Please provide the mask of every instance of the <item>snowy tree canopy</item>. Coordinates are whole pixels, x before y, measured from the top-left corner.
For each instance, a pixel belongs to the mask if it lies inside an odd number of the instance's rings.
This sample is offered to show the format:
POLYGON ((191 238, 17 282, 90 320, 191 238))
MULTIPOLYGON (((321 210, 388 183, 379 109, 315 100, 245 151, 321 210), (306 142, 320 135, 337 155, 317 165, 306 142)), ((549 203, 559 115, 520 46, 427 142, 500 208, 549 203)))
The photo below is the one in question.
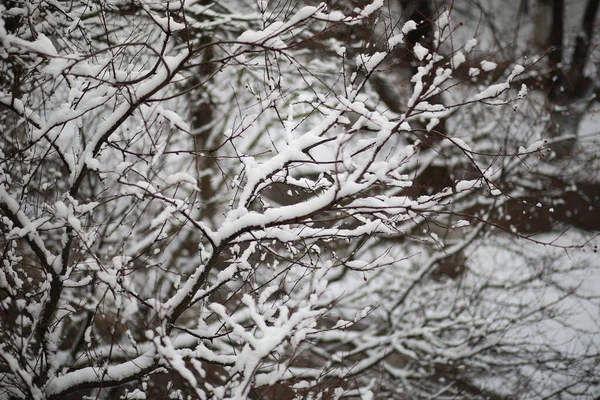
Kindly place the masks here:
POLYGON ((422 399, 594 398, 600 395, 600 259, 596 254, 600 224, 597 43, 596 16, 599 2, 529 1, 363 0, 319 2, 227 0, 127 0, 72 1, 10 0, 0 4, 0 251, 0 399, 422 399))

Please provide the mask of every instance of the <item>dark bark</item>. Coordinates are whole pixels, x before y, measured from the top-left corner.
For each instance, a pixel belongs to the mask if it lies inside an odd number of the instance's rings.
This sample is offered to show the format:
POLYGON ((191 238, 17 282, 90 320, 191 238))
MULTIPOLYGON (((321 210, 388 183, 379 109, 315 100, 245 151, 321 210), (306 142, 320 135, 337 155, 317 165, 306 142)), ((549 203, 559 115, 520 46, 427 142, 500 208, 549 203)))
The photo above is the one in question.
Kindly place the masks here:
POLYGON ((572 81, 575 93, 582 90, 585 83, 585 78, 583 73, 586 62, 589 56, 590 49, 596 15, 600 4, 600 0, 588 0, 587 6, 583 15, 582 24, 582 30, 578 33, 572 58, 569 75, 572 81))
POLYGON ((550 68, 550 73, 547 78, 550 89, 549 96, 550 103, 558 103, 564 95, 565 78, 562 67, 563 57, 564 16, 565 18, 565 13, 564 0, 553 0, 552 7, 552 22, 548 42, 550 49, 548 56, 550 68))
POLYGON ((552 22, 549 39, 549 45, 551 46, 551 50, 548 56, 552 70, 557 70, 562 61, 564 26, 564 17, 565 15, 564 0, 554 0, 552 6, 552 22))
POLYGON ((539 194, 524 198, 512 199, 504 205, 504 216, 509 215, 510 219, 502 218, 495 222, 506 228, 513 226, 520 234, 532 234, 552 231, 559 224, 565 227, 573 227, 584 230, 593 231, 600 230, 600 184, 587 182, 576 182, 574 191, 567 188, 574 186, 568 182, 557 180, 548 184, 548 193, 553 192, 557 194, 551 195, 539 194), (543 204, 542 208, 535 206, 539 203, 543 204))
POLYGON ((412 49, 417 42, 421 43, 424 47, 431 48, 433 41, 433 27, 432 23, 433 19, 433 12, 429 0, 399 0, 404 12, 405 20, 414 20, 417 24, 417 28, 406 35, 408 49, 412 49))
POLYGON ((548 128, 548 136, 555 137, 568 135, 572 136, 551 146, 557 157, 561 158, 572 154, 575 148, 576 138, 583 113, 592 101, 587 98, 593 93, 594 81, 584 75, 584 69, 588 59, 595 20, 600 0, 588 0, 581 24, 582 30, 577 36, 572 58, 569 67, 564 66, 565 58, 563 43, 565 12, 564 0, 553 0, 552 23, 549 43, 551 50, 548 57, 551 70, 548 80, 550 86, 549 97, 551 117, 548 128))
MULTIPOLYGON (((399 0, 403 10, 404 20, 414 20, 417 24, 417 29, 409 32, 406 36, 406 46, 410 51, 417 42, 431 51, 438 51, 434 46, 434 21, 438 10, 432 8, 430 0, 399 0)), ((428 132, 424 130, 414 132, 420 141, 419 148, 423 150, 431 148, 438 142, 444 138, 447 131, 445 121, 442 120, 428 132)), ((440 95, 434 95, 426 100, 432 104, 442 104, 443 102, 440 95)), ((423 78, 424 94, 429 86, 433 80, 433 76, 427 76, 423 78)), ((419 64, 415 58, 412 68, 412 73, 416 74, 419 64)))

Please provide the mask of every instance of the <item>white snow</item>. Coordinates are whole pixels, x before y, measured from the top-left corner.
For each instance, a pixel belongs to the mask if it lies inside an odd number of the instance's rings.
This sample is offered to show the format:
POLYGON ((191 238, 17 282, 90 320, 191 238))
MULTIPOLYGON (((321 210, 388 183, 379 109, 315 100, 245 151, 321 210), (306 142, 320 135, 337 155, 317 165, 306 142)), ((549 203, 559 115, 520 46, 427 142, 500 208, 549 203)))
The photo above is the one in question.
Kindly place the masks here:
POLYGON ((458 221, 452 225, 452 228, 455 229, 465 227, 470 225, 469 221, 464 220, 460 220, 458 221))
POLYGON ((365 71, 369 73, 374 71, 382 62, 387 55, 387 53, 383 52, 376 52, 371 55, 360 54, 356 58, 356 64, 358 68, 364 68, 365 71))
POLYGON ((498 65, 494 62, 488 61, 489 60, 484 60, 480 63, 482 71, 488 72, 494 70, 497 66, 498 65))
POLYGON ((544 147, 545 142, 543 140, 539 140, 535 142, 526 147, 521 146, 519 147, 518 154, 529 154, 537 151, 544 147))
POLYGON ((403 42, 405 35, 406 34, 399 34, 392 37, 388 40, 388 47, 391 49, 395 48, 397 45, 403 42))
POLYGON ((28 51, 34 52, 45 56, 54 57, 58 55, 58 54, 51 40, 46 36, 42 33, 39 33, 37 39, 33 42, 22 39, 12 35, 7 35, 4 39, 5 45, 9 46, 13 45, 14 46, 20 47, 28 51))
POLYGON ((424 47, 419 43, 416 43, 414 47, 413 46, 413 51, 417 59, 419 59, 421 61, 424 59, 429 52, 429 50, 424 47))
POLYGON ((375 0, 370 4, 369 4, 362 10, 361 11, 359 15, 364 18, 368 17, 376 11, 383 7, 384 3, 384 0, 375 0))
POLYGON ((450 139, 453 143, 463 150, 467 151, 468 152, 472 152, 472 151, 471 147, 466 144, 462 139, 455 137, 454 137, 450 139))
POLYGON ((476 38, 473 38, 469 40, 465 43, 464 50, 466 53, 470 53, 473 48, 478 44, 478 42, 476 38))
POLYGON ((195 185, 197 182, 197 180, 187 172, 178 172, 168 176, 165 180, 165 182, 169 185, 174 185, 178 183, 183 182, 191 183, 195 185))
POLYGON ((189 126, 183 119, 180 115, 173 111, 164 109, 163 107, 158 106, 156 109, 157 112, 163 116, 174 126, 186 132, 190 132, 191 130, 189 126))
POLYGON ((115 365, 111 365, 105 368, 101 367, 87 367, 73 371, 51 379, 45 386, 45 393, 50 396, 61 393, 69 388, 88 383, 97 383, 104 379, 113 379, 122 380, 135 375, 154 364, 155 351, 151 350, 129 361, 115 365))
POLYGON ((417 25, 415 21, 411 20, 408 20, 403 26, 401 30, 401 32, 405 35, 409 33, 409 32, 417 29, 417 25))
POLYGON ((529 92, 529 91, 526 85, 524 84, 522 84, 521 87, 520 91, 519 91, 517 96, 520 98, 522 98, 526 96, 529 92))
POLYGON ((465 56, 461 51, 457 51, 452 57, 451 61, 451 65, 452 69, 457 69, 460 65, 466 61, 466 57, 465 56))
POLYGON ((474 99, 476 101, 495 98, 501 94, 505 91, 510 87, 508 83, 501 83, 495 84, 490 86, 486 89, 475 96, 474 99))
POLYGON ((435 22, 439 31, 441 31, 449 25, 450 19, 450 12, 446 9, 440 14, 438 18, 435 22))

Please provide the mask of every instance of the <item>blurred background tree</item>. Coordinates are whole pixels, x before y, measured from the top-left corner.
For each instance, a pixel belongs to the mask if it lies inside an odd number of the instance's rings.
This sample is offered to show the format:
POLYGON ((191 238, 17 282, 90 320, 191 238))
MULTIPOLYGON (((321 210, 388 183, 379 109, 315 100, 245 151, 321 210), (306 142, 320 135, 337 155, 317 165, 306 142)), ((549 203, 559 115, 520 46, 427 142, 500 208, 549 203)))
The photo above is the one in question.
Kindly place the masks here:
POLYGON ((0 399, 104 398, 163 399, 512 398, 579 398, 599 395, 600 358, 597 235, 599 229, 597 17, 598 1, 356 1, 350 2, 244 1, 8 1, 0 4, 0 123, 3 134, 0 138, 0 399))

